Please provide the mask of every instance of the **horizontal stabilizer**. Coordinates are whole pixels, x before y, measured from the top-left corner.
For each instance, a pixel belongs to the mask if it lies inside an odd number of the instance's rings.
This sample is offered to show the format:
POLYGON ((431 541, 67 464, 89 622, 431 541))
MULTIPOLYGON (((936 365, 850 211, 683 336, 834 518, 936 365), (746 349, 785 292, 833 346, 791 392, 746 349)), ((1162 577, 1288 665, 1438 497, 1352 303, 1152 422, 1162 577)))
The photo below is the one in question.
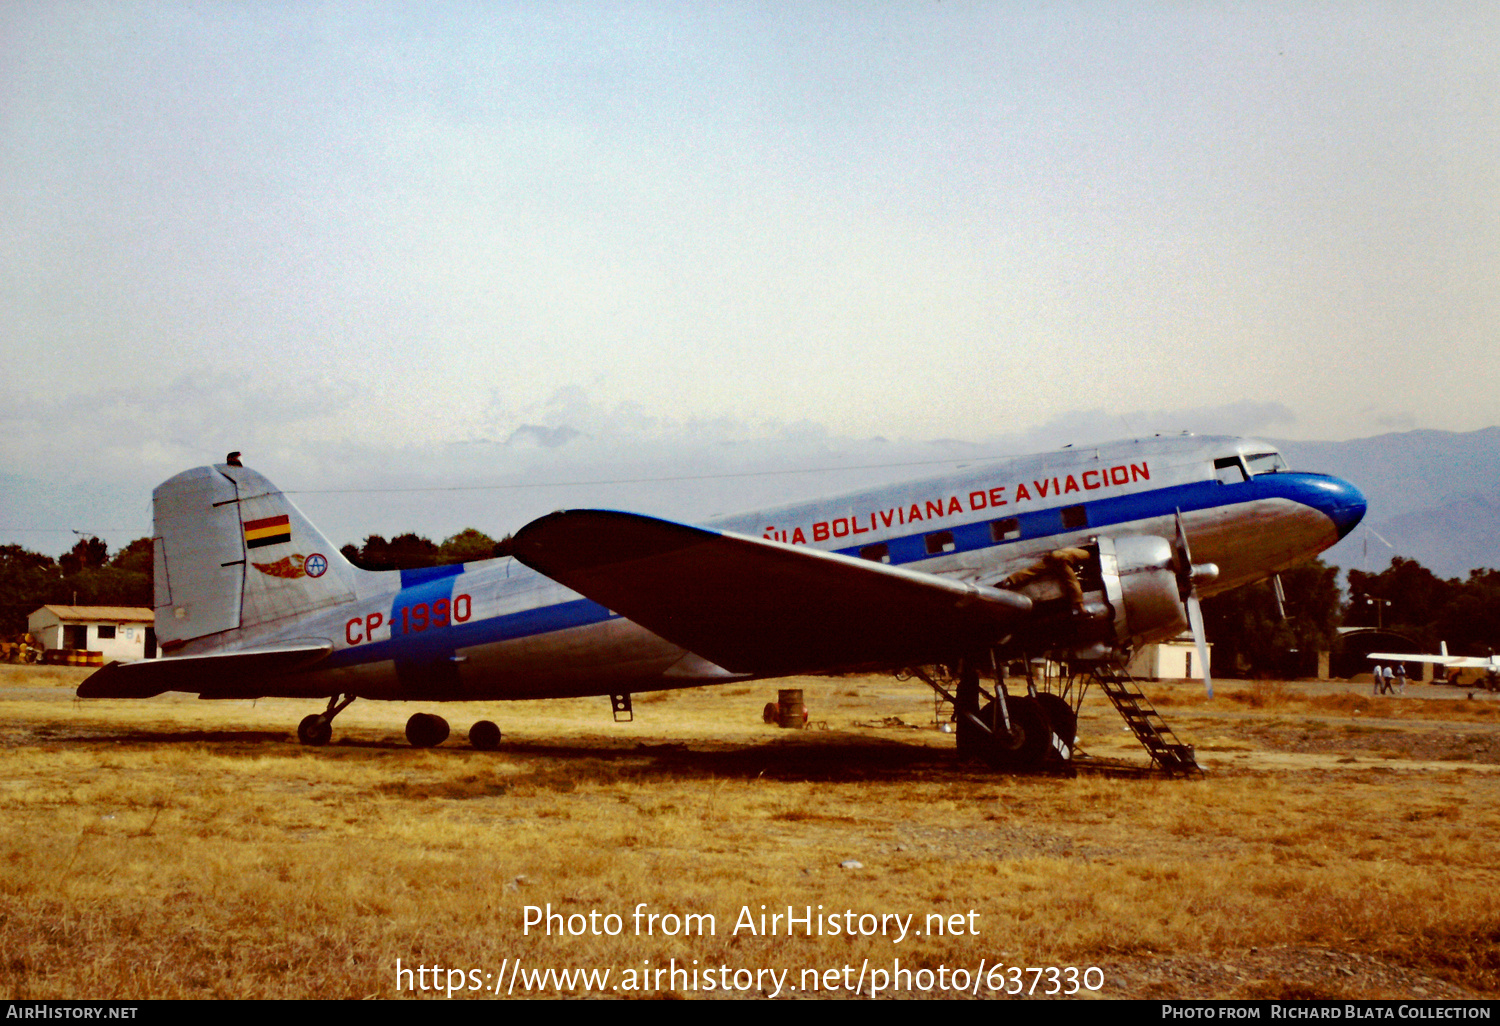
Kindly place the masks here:
POLYGON ((514 555, 524 564, 733 673, 766 675, 867 664, 900 665, 939 659, 1010 633, 1031 609, 1031 601, 1020 594, 813 549, 614 511, 578 510, 556 512, 527 524, 514 537, 514 555))
POLYGON ((76 691, 79 698, 144 698, 170 691, 209 693, 253 680, 279 676, 304 669, 328 655, 333 645, 326 641, 287 644, 268 648, 111 663, 84 680, 76 691))

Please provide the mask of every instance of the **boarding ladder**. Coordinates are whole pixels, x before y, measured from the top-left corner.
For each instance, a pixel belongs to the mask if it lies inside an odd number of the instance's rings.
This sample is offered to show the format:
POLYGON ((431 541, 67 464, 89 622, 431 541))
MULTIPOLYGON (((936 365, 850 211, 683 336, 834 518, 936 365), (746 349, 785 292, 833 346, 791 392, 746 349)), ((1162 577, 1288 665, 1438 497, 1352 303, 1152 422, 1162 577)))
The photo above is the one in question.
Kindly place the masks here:
POLYGON ((1135 680, 1121 668, 1100 664, 1093 668, 1093 677, 1115 706, 1156 765, 1171 775, 1203 775, 1196 761, 1192 746, 1181 743, 1140 689, 1135 680))

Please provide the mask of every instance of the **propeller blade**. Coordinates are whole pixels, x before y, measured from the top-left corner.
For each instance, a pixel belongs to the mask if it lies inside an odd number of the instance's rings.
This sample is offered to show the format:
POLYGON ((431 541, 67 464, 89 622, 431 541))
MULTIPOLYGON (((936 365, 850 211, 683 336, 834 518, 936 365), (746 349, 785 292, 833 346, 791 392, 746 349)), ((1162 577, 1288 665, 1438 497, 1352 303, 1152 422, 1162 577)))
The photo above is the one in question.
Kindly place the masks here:
MULTIPOLYGON (((1180 508, 1176 512, 1177 571, 1180 596, 1187 610, 1189 623, 1199 656, 1208 697, 1214 697, 1209 663, 1205 629, 1194 566, 1180 508)), ((1217 576, 1217 568, 1212 564, 1205 564, 1202 570, 1211 571, 1213 576, 1217 576)))
POLYGON ((1189 620, 1200 661, 1207 695, 1210 699, 1214 697, 1212 679, 1209 667, 1209 660, 1203 616, 1198 596, 1195 589, 1186 602, 1189 620))
POLYGON ((1175 569, 1179 587, 1180 597, 1184 602, 1195 589, 1192 574, 1192 557, 1180 508, 1175 513, 1176 536, 1174 557, 1176 565, 1175 569))

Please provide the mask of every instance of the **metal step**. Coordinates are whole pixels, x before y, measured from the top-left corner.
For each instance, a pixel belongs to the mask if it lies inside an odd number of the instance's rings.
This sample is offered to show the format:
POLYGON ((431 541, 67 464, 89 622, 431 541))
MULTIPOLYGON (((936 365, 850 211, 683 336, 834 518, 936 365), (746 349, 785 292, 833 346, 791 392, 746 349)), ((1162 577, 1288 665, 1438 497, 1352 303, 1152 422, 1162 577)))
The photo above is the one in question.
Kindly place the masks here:
POLYGON ((1141 691, 1135 680, 1122 670, 1099 667, 1093 671, 1093 677, 1115 706, 1156 765, 1169 774, 1202 774, 1202 768, 1197 764, 1193 747, 1182 743, 1141 691))

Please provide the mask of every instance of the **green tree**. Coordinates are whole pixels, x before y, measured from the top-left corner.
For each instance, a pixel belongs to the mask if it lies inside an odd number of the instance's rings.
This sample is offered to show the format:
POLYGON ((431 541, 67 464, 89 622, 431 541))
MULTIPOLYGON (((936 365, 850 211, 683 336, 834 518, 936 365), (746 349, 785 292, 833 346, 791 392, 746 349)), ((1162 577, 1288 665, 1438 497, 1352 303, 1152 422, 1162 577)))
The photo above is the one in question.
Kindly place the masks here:
POLYGON ((80 539, 69 552, 62 555, 58 562, 63 574, 69 575, 84 569, 92 569, 104 566, 108 558, 108 545, 96 536, 85 539, 80 539))
POLYGON ((73 604, 91 606, 122 606, 149 607, 153 605, 151 574, 121 569, 113 566, 82 569, 65 577, 61 587, 67 596, 59 595, 54 601, 61 600, 73 604))
POLYGON ((346 545, 339 550, 351 563, 360 568, 372 571, 419 568, 469 562, 493 558, 497 553, 497 542, 475 528, 468 528, 447 538, 440 547, 428 539, 412 533, 402 534, 387 541, 382 535, 369 535, 362 546, 346 545))
POLYGON ((438 565, 441 561, 439 557, 439 547, 428 539, 412 533, 406 533, 387 541, 383 536, 375 535, 368 536, 356 559, 349 555, 350 546, 340 550, 357 566, 363 569, 379 571, 413 569, 438 565))
POLYGON ((1389 567, 1376 575, 1353 570, 1349 572, 1350 600, 1347 622, 1349 626, 1382 627, 1395 630, 1413 637, 1425 644, 1432 644, 1431 628, 1458 593, 1456 582, 1443 580, 1416 561, 1397 556, 1393 558, 1389 567))
POLYGON ((28 615, 42 605, 55 601, 56 594, 63 586, 63 578, 53 558, 13 545, 0 546, 0 634, 9 637, 25 632, 28 615))
POLYGON ((1429 636, 1438 641, 1446 641, 1452 654, 1485 656, 1500 650, 1500 571, 1489 569, 1473 569, 1464 582, 1453 582, 1453 596, 1431 625, 1429 636))
POLYGON ((151 538, 140 538, 131 542, 123 549, 118 551, 109 561, 110 566, 126 571, 149 574, 153 572, 153 544, 151 538))
POLYGON ((1206 633, 1213 646, 1214 672, 1225 676, 1266 674, 1283 677, 1311 676, 1317 670, 1317 652, 1333 650, 1342 613, 1336 568, 1315 560, 1281 572, 1286 616, 1280 614, 1272 581, 1266 580, 1218 595, 1203 602, 1206 633))
POLYGON ((491 537, 471 527, 447 538, 442 544, 439 553, 441 563, 446 564, 471 562, 493 558, 496 543, 491 537))

